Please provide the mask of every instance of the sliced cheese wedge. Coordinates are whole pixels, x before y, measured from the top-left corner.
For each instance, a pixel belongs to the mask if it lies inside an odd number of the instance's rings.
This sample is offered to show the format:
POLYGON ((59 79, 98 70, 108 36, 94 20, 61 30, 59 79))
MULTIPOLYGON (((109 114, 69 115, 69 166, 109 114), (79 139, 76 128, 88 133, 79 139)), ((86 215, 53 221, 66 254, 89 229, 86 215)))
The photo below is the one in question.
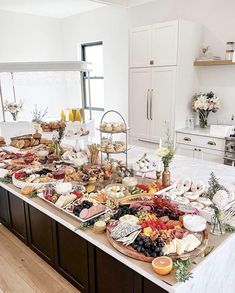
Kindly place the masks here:
POLYGON ((77 197, 77 196, 73 194, 70 194, 66 195, 61 195, 57 201, 56 201, 55 205, 61 208, 66 206, 68 204, 73 202, 77 197))
POLYGON ((185 246, 185 251, 189 252, 192 251, 200 245, 201 243, 198 239, 197 237, 192 234, 187 235, 184 239, 183 237, 182 241, 184 242, 185 246))

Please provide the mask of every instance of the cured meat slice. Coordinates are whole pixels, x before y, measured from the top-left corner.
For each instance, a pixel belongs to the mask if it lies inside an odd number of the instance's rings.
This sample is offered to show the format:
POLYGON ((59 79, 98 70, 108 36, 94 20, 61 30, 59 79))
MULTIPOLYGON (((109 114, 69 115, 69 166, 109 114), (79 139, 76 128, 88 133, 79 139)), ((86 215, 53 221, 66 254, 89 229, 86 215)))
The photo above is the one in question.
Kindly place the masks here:
POLYGON ((79 218, 80 217, 81 219, 85 219, 89 218, 89 209, 85 208, 80 212, 79 218))

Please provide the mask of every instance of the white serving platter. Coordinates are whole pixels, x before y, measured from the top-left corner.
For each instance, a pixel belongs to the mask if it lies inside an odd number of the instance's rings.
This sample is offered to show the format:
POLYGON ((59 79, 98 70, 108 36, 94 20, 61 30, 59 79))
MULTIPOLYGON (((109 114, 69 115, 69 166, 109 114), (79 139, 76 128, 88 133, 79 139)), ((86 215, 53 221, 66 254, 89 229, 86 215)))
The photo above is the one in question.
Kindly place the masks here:
POLYGON ((75 215, 71 212, 67 211, 66 208, 67 207, 73 203, 71 203, 62 208, 59 207, 54 204, 46 199, 44 197, 42 193, 38 193, 37 196, 41 199, 53 206, 67 214, 83 223, 84 223, 100 216, 104 214, 109 211, 110 211, 110 209, 106 207, 106 209, 104 211, 97 214, 89 218, 84 220, 79 217, 75 215))

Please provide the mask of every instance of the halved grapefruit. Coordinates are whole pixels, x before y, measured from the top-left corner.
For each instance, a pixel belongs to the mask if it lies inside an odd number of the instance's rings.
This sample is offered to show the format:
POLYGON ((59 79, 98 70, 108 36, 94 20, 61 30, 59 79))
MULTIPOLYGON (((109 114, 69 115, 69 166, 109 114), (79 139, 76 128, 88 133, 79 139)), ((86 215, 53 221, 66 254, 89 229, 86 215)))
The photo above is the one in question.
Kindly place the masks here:
POLYGON ((169 274, 172 270, 173 266, 173 262, 172 262, 171 258, 164 256, 160 256, 162 257, 158 257, 153 260, 152 263, 153 270, 158 274, 163 276, 169 274))

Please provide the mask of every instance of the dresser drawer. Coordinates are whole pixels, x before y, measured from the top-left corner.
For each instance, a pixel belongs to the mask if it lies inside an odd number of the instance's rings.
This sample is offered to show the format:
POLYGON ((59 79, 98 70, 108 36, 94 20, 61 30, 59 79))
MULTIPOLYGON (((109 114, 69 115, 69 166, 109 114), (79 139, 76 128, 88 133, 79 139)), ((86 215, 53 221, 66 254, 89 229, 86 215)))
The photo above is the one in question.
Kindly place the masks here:
POLYGON ((176 138, 177 143, 188 145, 201 147, 215 150, 224 151, 225 147, 225 139, 211 137, 205 136, 195 135, 184 133, 177 133, 177 140, 176 138))

